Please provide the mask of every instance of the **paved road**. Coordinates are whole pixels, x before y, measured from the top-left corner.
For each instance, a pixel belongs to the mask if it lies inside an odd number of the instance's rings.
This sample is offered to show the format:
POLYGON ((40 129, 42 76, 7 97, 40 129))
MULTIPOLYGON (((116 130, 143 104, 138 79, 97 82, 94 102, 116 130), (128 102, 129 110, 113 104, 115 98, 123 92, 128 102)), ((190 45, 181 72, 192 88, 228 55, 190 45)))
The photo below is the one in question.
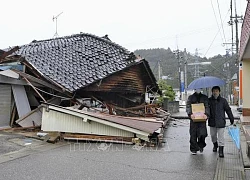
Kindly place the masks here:
POLYGON ((0 179, 8 180, 23 179, 27 180, 32 179, 59 179, 92 179, 113 180, 137 179, 148 180, 146 179, 183 180, 204 179, 208 180, 213 179, 215 172, 217 155, 212 152, 212 146, 210 142, 210 138, 207 138, 208 145, 205 149, 203 154, 199 154, 195 156, 190 154, 189 149, 189 133, 188 135, 189 124, 188 120, 171 121, 165 133, 166 141, 165 145, 161 148, 156 149, 147 147, 142 147, 130 145, 113 144, 97 143, 84 143, 68 142, 68 144, 55 147, 55 145, 49 145, 49 148, 44 146, 28 151, 21 151, 11 155, 11 157, 5 156, 5 160, 0 161, 0 179))
POLYGON ((0 155, 3 154, 14 151, 17 151, 23 148, 24 146, 21 145, 17 143, 14 143, 13 140, 17 139, 21 140, 19 139, 24 139, 26 138, 20 135, 13 134, 7 133, 0 131, 0 155))

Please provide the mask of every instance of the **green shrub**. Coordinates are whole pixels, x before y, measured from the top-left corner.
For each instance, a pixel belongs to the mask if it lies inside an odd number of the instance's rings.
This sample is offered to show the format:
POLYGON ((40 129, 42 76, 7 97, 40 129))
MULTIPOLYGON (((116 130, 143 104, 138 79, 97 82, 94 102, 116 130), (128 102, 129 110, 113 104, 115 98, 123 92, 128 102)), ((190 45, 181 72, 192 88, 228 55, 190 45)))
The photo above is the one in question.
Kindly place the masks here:
POLYGON ((161 104, 163 103, 164 98, 166 98, 170 101, 174 101, 175 97, 175 92, 173 90, 172 86, 168 85, 166 81, 167 80, 159 80, 158 83, 158 85, 161 91, 162 91, 162 95, 158 97, 158 103, 161 104))

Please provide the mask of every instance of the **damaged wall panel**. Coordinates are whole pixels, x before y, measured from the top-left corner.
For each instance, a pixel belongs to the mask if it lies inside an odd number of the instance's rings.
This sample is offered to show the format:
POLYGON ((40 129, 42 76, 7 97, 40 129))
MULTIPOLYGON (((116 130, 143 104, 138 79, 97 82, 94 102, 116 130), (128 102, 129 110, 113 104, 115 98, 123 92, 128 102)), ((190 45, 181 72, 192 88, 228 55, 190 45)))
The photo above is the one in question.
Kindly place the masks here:
POLYGON ((0 73, 1 75, 12 78, 17 79, 19 78, 19 74, 18 74, 11 70, 7 69, 8 70, 0 71, 0 73))
MULTIPOLYGON (((19 124, 19 125, 23 127, 40 126, 42 123, 42 105, 39 105, 38 107, 30 112, 24 116, 20 118, 15 122, 19 124)), ((50 102, 52 104, 59 105, 61 102, 61 98, 55 97, 47 101, 50 102)))
POLYGON ((2 75, 0 75, 0 83, 9 84, 25 85, 27 85, 27 83, 25 81, 16 79, 2 75))
POLYGON ((41 125, 42 117, 42 108, 40 105, 39 107, 33 110, 29 113, 24 116, 16 121, 21 127, 28 127, 35 126, 39 126, 41 125))
POLYGON ((11 87, 10 85, 6 85, 0 84, 0 100, 1 98, 0 105, 0 127, 9 127, 10 122, 11 106, 11 87))
POLYGON ((18 85, 12 85, 12 89, 16 105, 19 117, 21 117, 25 115, 31 111, 30 106, 26 92, 24 86, 18 85))

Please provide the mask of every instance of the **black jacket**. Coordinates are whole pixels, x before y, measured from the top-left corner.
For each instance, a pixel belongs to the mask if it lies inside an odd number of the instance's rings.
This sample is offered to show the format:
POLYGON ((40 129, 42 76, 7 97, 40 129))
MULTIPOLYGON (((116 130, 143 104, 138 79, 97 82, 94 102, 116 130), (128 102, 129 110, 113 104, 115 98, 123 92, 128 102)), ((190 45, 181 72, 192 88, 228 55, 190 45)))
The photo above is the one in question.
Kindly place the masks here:
POLYGON ((212 127, 220 128, 224 128, 226 124, 225 116, 225 112, 226 112, 230 120, 231 124, 235 123, 234 122, 234 117, 232 113, 231 109, 226 99, 222 97, 219 94, 219 96, 216 100, 212 95, 209 99, 210 115, 210 116, 208 120, 208 125, 212 127))
POLYGON ((209 118, 210 109, 209 111, 208 98, 206 95, 199 93, 200 94, 194 93, 193 94, 189 96, 186 104, 186 111, 189 117, 190 117, 192 113, 192 109, 191 104, 202 103, 204 103, 205 109, 205 113, 209 118))

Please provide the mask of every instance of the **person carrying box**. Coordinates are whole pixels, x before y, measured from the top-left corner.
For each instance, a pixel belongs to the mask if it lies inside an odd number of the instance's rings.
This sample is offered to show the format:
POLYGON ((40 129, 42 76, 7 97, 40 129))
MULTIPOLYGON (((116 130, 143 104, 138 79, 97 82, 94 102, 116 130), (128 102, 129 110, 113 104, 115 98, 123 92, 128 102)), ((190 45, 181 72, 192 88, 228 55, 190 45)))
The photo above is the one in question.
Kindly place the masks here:
POLYGON ((188 99, 186 105, 186 111, 190 120, 190 127, 189 131, 190 135, 190 150, 193 155, 197 155, 197 151, 203 152, 204 148, 206 145, 205 139, 207 136, 207 132, 206 121, 209 116, 210 111, 208 103, 208 97, 205 95, 201 93, 201 89, 196 89, 194 93, 188 97, 188 99))

